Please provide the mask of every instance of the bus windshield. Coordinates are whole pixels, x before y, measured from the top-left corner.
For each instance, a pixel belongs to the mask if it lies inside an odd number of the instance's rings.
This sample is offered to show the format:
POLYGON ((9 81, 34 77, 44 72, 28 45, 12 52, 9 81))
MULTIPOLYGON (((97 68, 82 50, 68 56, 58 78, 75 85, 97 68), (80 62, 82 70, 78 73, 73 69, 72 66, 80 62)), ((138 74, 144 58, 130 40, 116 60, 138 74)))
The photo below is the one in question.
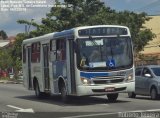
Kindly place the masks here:
POLYGON ((77 63, 78 68, 83 69, 110 69, 127 68, 131 66, 132 66, 133 62, 132 46, 131 39, 130 37, 112 37, 94 38, 90 37, 88 38, 81 38, 77 39, 78 48, 77 55, 77 63))

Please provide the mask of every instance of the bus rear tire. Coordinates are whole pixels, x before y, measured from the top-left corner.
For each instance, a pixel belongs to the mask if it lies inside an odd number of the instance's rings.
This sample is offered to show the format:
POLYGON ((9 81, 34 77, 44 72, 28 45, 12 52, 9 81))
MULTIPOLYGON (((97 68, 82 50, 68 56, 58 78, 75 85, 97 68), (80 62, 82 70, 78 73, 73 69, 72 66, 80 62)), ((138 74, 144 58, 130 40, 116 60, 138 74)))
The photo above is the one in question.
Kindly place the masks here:
POLYGON ((62 86, 60 88, 61 98, 62 102, 67 103, 68 101, 68 97, 66 88, 64 83, 60 85, 62 86))
POLYGON ((115 94, 107 94, 108 100, 110 102, 116 102, 116 101, 118 97, 118 93, 113 93, 115 94))
POLYGON ((37 98, 42 98, 43 94, 44 93, 40 92, 39 85, 37 81, 35 83, 35 94, 37 98))

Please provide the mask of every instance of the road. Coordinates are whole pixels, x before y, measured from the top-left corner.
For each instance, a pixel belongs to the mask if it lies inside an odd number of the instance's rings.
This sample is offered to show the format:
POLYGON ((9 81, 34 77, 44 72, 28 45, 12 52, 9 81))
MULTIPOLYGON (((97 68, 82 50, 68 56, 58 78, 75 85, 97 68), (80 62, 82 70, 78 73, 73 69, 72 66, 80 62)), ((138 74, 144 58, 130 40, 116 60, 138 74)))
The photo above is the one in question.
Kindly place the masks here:
MULTIPOLYGON (((61 101, 59 96, 53 96, 42 99, 37 99, 34 95, 34 91, 29 91, 24 88, 23 85, 19 84, 0 84, 0 112, 1 110, 0 118, 6 118, 7 114, 11 118, 11 116, 16 116, 13 118, 95 118, 99 117, 100 118, 121 117, 129 117, 125 114, 129 115, 137 115, 134 117, 139 117, 140 112, 141 113, 145 113, 156 112, 160 117, 160 101, 158 100, 151 100, 150 97, 138 96, 134 99, 127 98, 127 94, 120 94, 118 99, 116 103, 109 103, 106 98, 108 98, 106 96, 84 97, 73 97, 70 103, 64 104, 61 101)), ((147 114, 142 114, 145 115, 147 114)))

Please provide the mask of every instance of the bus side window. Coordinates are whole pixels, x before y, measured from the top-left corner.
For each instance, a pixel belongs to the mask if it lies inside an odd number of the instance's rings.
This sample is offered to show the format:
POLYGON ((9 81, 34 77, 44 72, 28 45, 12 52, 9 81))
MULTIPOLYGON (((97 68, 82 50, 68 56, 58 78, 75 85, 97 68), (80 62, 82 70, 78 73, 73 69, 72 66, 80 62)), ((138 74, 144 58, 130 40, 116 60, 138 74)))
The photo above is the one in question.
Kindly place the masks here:
POLYGON ((65 60, 66 60, 66 41, 64 40, 57 40, 56 46, 57 48, 57 59, 58 61, 65 60))
POLYGON ((34 43, 33 43, 31 47, 32 49, 31 55, 31 59, 32 63, 39 63, 40 61, 40 43, 38 42, 34 43))
POLYGON ((56 61, 56 40, 51 40, 50 43, 50 61, 56 61))

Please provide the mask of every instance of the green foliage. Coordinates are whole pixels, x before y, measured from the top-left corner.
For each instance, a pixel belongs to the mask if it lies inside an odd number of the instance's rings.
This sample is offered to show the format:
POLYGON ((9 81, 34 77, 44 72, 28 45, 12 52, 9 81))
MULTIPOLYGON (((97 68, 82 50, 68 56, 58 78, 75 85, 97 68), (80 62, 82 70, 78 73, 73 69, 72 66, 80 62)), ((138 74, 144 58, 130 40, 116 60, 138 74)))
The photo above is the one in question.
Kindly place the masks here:
POLYGON ((156 35, 151 32, 150 29, 143 29, 145 30, 141 30, 136 34, 138 35, 136 39, 135 37, 134 43, 135 42, 136 45, 137 43, 136 47, 136 51, 138 52, 142 50, 143 50, 144 46, 148 44, 148 41, 152 40, 155 36, 156 38, 156 35))
POLYGON ((103 25, 101 24, 107 25, 111 24, 122 25, 128 26, 130 28, 133 41, 133 42, 135 46, 135 51, 138 52, 142 50, 147 43, 148 41, 152 40, 155 36, 151 31, 151 30, 144 27, 143 24, 152 18, 148 17, 146 13, 140 13, 138 14, 133 12, 125 11, 117 12, 107 7, 99 0, 65 0, 63 5, 67 6, 65 7, 60 7, 62 4, 58 1, 60 0, 55 0, 56 4, 55 7, 52 7, 49 13, 46 14, 46 18, 42 18, 42 24, 38 24, 34 22, 25 21, 23 20, 19 20, 18 23, 23 24, 31 25, 37 28, 37 30, 31 31, 29 37, 33 37, 42 35, 47 33, 60 31, 80 26, 93 25, 103 25))
POLYGON ((6 49, 0 49, 0 68, 3 70, 7 69, 13 66, 13 61, 11 55, 12 49, 10 48, 6 49))
POLYGON ((115 16, 117 20, 113 20, 116 21, 115 24, 128 26, 131 32, 132 37, 134 45, 135 45, 135 51, 137 52, 142 51, 145 45, 147 45, 148 41, 152 40, 155 36, 156 35, 152 33, 150 29, 148 29, 142 25, 146 22, 152 18, 148 17, 146 13, 142 13, 138 14, 133 12, 125 11, 123 12, 119 12, 118 15, 115 16))
POLYGON ((16 58, 20 58, 21 60, 21 57, 22 53, 21 55, 22 51, 21 53, 22 47, 22 41, 27 38, 27 35, 23 34, 25 33, 21 33, 16 36, 16 41, 14 42, 12 54, 13 59, 16 60, 16 58))
POLYGON ((0 77, 0 80, 10 80, 10 78, 8 77, 0 77))
POLYGON ((16 36, 16 41, 15 41, 12 49, 12 53, 13 65, 15 71, 17 71, 21 70, 22 64, 21 59, 22 61, 22 41, 27 38, 27 35, 23 33, 21 33, 16 36))
POLYGON ((8 37, 5 31, 1 30, 0 32, 0 36, 2 36, 3 40, 7 39, 8 37))
POLYGON ((19 70, 23 69, 22 68, 22 61, 21 63, 22 57, 22 41, 27 38, 26 34, 21 33, 16 36, 16 40, 13 45, 9 46, 8 48, 4 48, 0 50, 0 67, 2 70, 6 70, 10 68, 13 68, 14 72, 15 75, 13 76, 17 77, 18 75, 19 70))

